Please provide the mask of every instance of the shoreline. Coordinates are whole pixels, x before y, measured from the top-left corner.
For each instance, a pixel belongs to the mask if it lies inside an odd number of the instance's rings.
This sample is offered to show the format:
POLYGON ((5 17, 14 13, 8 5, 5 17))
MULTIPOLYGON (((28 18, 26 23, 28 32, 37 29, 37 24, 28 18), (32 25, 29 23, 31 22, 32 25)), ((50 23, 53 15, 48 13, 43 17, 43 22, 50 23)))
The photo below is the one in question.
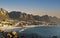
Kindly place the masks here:
POLYGON ((7 26, 1 27, 0 26, 0 30, 9 30, 19 28, 28 28, 39 27, 50 27, 55 26, 53 27, 58 26, 60 26, 60 25, 28 25, 30 26, 25 26, 21 27, 17 26, 18 27, 13 26, 9 26, 5 27, 7 26))

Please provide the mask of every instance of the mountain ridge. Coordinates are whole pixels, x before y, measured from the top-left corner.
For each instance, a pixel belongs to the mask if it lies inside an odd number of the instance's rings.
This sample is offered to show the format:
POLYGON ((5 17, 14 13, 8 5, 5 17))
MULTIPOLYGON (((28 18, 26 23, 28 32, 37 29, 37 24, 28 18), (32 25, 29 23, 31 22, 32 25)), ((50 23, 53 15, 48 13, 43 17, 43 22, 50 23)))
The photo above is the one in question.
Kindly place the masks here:
POLYGON ((6 19, 10 19, 23 21, 28 21, 32 23, 33 22, 34 24, 37 20, 38 22, 37 21, 37 25, 40 20, 40 22, 51 23, 56 24, 60 24, 60 18, 58 18, 54 16, 54 17, 46 15, 41 16, 37 15, 30 14, 19 12, 21 11, 13 11, 9 12, 5 10, 2 8, 0 8, 0 19, 5 20, 6 19))

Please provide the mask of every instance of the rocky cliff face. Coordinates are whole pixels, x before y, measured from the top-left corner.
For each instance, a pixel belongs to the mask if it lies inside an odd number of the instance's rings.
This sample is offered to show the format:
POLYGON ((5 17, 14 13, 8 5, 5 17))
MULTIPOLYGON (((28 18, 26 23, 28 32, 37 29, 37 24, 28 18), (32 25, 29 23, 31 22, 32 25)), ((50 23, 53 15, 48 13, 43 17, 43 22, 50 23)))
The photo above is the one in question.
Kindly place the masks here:
POLYGON ((3 20, 8 19, 8 11, 4 10, 6 9, 0 8, 0 20, 3 20))

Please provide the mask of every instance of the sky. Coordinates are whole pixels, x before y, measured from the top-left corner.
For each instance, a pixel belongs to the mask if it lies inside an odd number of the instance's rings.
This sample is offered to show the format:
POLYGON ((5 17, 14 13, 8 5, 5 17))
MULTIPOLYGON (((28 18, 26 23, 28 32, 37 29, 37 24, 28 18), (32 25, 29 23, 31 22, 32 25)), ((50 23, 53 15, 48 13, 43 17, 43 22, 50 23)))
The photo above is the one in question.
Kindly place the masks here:
POLYGON ((46 14, 50 16, 55 16, 60 18, 60 0, 0 0, 0 8, 4 8, 6 10, 10 12, 11 11, 19 11, 24 12, 28 14, 41 15, 39 16, 43 15, 47 15, 46 14))

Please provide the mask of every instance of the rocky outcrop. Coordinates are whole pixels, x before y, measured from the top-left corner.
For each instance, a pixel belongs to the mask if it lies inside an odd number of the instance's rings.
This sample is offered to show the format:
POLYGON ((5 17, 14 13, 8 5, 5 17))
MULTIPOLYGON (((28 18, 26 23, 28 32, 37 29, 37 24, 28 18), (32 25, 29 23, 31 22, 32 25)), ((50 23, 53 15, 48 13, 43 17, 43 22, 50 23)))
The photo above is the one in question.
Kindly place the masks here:
POLYGON ((0 8, 0 20, 4 20, 8 19, 8 11, 4 10, 6 9, 0 8))

